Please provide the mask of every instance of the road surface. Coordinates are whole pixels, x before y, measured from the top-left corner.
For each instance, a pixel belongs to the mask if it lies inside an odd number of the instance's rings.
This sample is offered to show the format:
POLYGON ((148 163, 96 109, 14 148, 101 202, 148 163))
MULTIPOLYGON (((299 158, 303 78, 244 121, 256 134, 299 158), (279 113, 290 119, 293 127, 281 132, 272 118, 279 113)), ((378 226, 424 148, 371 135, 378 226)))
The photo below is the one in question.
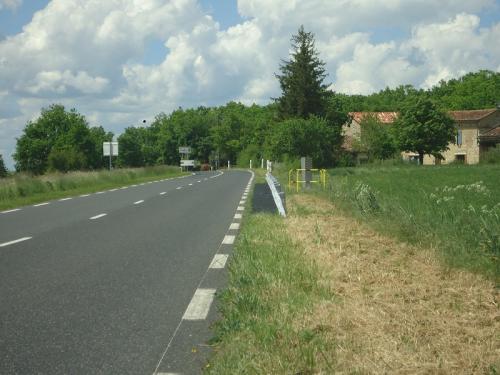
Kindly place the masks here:
POLYGON ((242 211, 251 177, 250 173, 242 171, 204 172, 182 178, 165 180, 53 201, 0 213, 0 374, 131 374, 198 373, 202 362, 192 360, 186 352, 201 340, 197 335, 207 335, 206 316, 215 314, 212 300, 223 279, 220 273, 227 258, 222 247, 232 244, 242 211))

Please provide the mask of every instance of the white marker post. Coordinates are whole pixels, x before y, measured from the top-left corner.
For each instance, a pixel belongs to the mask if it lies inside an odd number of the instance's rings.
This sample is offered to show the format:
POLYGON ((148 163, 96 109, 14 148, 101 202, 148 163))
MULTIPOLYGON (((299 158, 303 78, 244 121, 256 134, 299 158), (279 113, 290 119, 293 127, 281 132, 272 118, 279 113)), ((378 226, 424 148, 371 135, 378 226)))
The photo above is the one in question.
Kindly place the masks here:
POLYGON ((252 169, 252 160, 250 160, 250 169, 252 169))

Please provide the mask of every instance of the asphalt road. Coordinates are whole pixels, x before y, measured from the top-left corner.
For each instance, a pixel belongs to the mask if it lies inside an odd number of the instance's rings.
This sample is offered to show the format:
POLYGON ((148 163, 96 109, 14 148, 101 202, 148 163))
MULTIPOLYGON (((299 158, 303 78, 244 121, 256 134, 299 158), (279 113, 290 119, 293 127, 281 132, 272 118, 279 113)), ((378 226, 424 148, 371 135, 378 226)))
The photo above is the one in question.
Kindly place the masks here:
POLYGON ((214 276, 207 277, 207 270, 227 233, 251 176, 249 172, 231 171, 225 173, 207 172, 183 178, 157 182, 62 200, 51 201, 44 205, 23 207, 20 211, 0 212, 0 374, 153 374, 177 360, 175 373, 194 373, 197 368, 187 363, 178 363, 186 348, 176 342, 187 341, 180 336, 185 327, 180 329, 180 323, 203 280, 207 284, 214 276))

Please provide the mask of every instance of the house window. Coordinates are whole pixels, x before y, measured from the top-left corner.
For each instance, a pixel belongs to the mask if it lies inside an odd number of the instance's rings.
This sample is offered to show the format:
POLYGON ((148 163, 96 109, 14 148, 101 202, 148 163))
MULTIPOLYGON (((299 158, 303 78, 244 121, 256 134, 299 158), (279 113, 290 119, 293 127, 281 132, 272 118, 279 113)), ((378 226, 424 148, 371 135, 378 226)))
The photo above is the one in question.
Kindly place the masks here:
POLYGON ((463 130, 459 129, 458 128, 456 138, 456 142, 459 147, 462 145, 462 131, 463 130))
POLYGON ((466 156, 464 155, 455 155, 455 161, 458 163, 465 164, 466 162, 466 156))

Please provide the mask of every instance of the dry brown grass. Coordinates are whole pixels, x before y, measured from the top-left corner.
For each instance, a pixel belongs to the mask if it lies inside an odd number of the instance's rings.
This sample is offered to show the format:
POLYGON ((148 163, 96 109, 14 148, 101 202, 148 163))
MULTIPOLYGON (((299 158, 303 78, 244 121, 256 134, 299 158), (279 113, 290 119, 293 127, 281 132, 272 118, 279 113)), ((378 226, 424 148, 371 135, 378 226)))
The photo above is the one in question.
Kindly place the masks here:
POLYGON ((315 260, 323 272, 323 280, 338 297, 338 301, 318 303, 296 326, 325 331, 335 343, 328 354, 339 373, 455 373, 468 374, 497 373, 500 369, 500 332, 499 295, 493 283, 480 276, 464 271, 445 269, 437 259, 432 249, 422 250, 380 235, 352 218, 344 216, 328 201, 309 195, 294 195, 287 201, 291 213, 286 220, 288 233, 293 239, 300 242, 305 252, 315 260))

